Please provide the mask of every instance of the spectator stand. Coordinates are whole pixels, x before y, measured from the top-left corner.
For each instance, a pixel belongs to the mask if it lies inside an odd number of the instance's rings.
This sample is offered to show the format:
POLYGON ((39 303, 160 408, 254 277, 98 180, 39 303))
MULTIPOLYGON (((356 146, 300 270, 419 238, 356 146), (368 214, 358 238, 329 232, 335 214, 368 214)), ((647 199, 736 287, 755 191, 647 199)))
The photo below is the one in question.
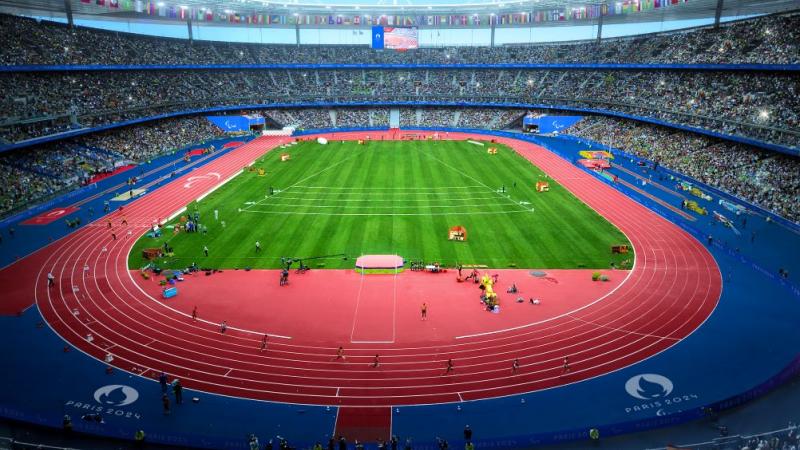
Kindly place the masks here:
MULTIPOLYGON (((32 253, 56 239, 62 238, 76 229, 65 227, 63 220, 58 220, 43 226, 20 226, 21 222, 46 211, 75 205, 80 208, 68 217, 71 219, 81 217, 81 226, 88 226, 92 221, 104 216, 104 202, 109 202, 119 191, 128 189, 126 181, 134 172, 139 179, 137 186, 151 185, 147 191, 153 191, 170 181, 172 173, 179 174, 194 167, 200 167, 225 154, 235 147, 224 147, 225 143, 233 141, 250 141, 253 136, 217 139, 200 144, 194 144, 173 153, 162 156, 140 165, 135 169, 112 176, 70 192, 0 220, 0 229, 4 233, 3 251, 0 255, 0 267, 4 267, 19 257, 32 253), (183 161, 184 154, 192 149, 206 147, 212 145, 221 149, 204 157, 196 158, 187 163, 183 161), (12 240, 8 234, 9 228, 14 228, 15 236, 12 240), (89 209, 93 210, 93 215, 89 214, 89 209)), ((121 203, 115 202, 113 208, 127 204, 130 200, 121 203)))

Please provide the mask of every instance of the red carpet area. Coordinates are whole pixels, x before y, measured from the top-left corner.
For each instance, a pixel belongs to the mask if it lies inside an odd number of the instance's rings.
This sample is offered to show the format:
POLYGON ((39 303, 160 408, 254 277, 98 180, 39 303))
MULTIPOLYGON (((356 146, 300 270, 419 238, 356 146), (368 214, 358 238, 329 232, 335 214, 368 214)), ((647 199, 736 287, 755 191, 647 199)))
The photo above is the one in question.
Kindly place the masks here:
MULTIPOLYGON (((498 271, 503 300, 500 315, 482 311, 475 286, 456 283, 453 274, 410 273, 362 276, 352 271, 313 270, 303 274, 291 273, 289 286, 279 289, 277 273, 233 271, 191 278, 179 285, 179 297, 157 302, 158 287, 127 270, 127 255, 136 238, 157 218, 164 218, 219 184, 214 178, 186 185, 187 175, 124 208, 130 226, 121 225, 121 214, 114 214, 112 231, 101 221, 85 227, 0 271, 0 284, 14 283, 6 303, 19 307, 35 301, 51 327, 74 346, 100 360, 112 354, 114 367, 153 378, 162 370, 180 378, 187 388, 229 395, 280 402, 370 407, 436 403, 488 398, 543 389, 606 374, 660 353, 689 335, 705 321, 717 305, 722 285, 717 265, 704 246, 681 229, 545 149, 529 143, 499 137, 623 231, 634 245, 636 261, 631 272, 610 272, 612 282, 593 284, 585 271, 547 271, 549 279, 531 277, 526 271, 498 271), (524 298, 539 297, 541 305, 509 302, 505 290, 509 282, 516 282, 524 298), (273 335, 264 353, 257 346, 263 332, 273 335), (420 321, 420 302, 429 303, 429 320, 420 321), (334 360, 338 345, 345 346, 345 360, 334 360), (197 304, 200 320, 192 321, 188 314, 197 304), (226 320, 231 327, 222 335, 217 322, 226 320), (208 295, 208 289, 226 290, 227 295, 208 295), (370 367, 376 353, 380 354, 380 367, 370 367), (47 273, 55 275, 55 285, 48 288, 47 273), (445 372, 446 362, 452 358, 455 370, 445 372), (519 358, 520 370, 512 372, 513 359, 519 358), (563 357, 569 356, 569 372, 563 369, 563 357), (113 230, 120 240, 110 239, 113 230)), ((192 174, 215 172, 225 181, 252 161, 288 139, 265 136, 228 153, 192 174)), ((371 433, 388 428, 387 423, 357 417, 384 417, 343 408, 336 427, 362 427, 371 433)), ((336 133, 331 139, 362 139, 365 133, 336 133)), ((449 133, 449 138, 464 139, 474 135, 449 133)))

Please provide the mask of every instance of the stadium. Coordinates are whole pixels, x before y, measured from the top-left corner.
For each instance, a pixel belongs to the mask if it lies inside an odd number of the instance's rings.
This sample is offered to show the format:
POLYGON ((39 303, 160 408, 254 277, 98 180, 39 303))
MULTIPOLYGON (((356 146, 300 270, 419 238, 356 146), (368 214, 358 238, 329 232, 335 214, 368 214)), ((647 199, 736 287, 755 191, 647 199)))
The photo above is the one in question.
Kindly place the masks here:
POLYGON ((0 449, 299 449, 328 450, 569 449, 797 449, 800 366, 800 6, 795 0, 469 0, 320 1, 222 0, 0 0, 0 349, 0 449))

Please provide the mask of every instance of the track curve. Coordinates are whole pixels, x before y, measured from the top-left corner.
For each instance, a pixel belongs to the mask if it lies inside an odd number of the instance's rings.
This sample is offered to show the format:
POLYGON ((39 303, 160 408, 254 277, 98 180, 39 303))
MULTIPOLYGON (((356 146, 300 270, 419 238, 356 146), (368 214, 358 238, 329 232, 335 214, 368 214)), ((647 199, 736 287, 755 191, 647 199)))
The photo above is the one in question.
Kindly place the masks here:
MULTIPOLYGON (((629 236, 636 253, 636 263, 627 281, 601 302, 543 324, 461 339, 445 344, 398 347, 388 344, 350 346, 346 363, 331 361, 336 349, 313 344, 296 335, 293 340, 272 340, 269 353, 261 354, 257 348, 261 336, 233 330, 222 336, 215 325, 192 321, 183 314, 155 302, 141 290, 127 269, 127 255, 135 241, 156 220, 165 218, 220 183, 214 179, 202 179, 185 188, 187 177, 216 171, 224 181, 270 149, 286 142, 286 138, 259 138, 112 214, 112 230, 102 218, 3 270, 0 279, 13 279, 26 289, 16 289, 10 294, 32 296, 52 330, 77 348, 98 359, 113 355, 112 366, 154 379, 162 370, 181 379, 185 387, 219 394, 288 403, 358 406, 427 404, 481 399, 534 391, 596 377, 633 364, 670 348, 698 328, 712 313, 720 297, 722 283, 716 263, 702 244, 673 224, 543 148, 527 142, 495 137, 516 150, 629 236), (377 349, 382 355, 381 371, 370 370, 367 366, 377 349), (457 371, 443 375, 445 360, 458 360, 457 371), (510 367, 513 358, 520 358, 521 370, 512 375, 510 367), (564 375, 561 362, 568 354, 572 370, 564 375), (56 287, 47 287, 47 272, 56 276, 56 287), (129 225, 120 225, 124 215, 129 225)), ((358 139, 364 133, 336 133, 335 139, 358 139)), ((449 133, 449 138, 475 138, 475 134, 449 133)))

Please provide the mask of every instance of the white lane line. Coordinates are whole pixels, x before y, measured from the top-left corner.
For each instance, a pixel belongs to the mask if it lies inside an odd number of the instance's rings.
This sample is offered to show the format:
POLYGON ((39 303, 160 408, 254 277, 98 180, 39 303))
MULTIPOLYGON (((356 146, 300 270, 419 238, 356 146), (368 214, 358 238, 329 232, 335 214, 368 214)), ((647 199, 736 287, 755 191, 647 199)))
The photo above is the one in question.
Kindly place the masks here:
POLYGON ((314 212, 300 212, 278 211, 244 210, 242 212, 259 214, 282 215, 303 215, 326 216, 444 216, 464 214, 475 215, 489 215, 506 214, 533 213, 532 210, 496 211, 455 211, 439 213, 336 213, 314 212))

